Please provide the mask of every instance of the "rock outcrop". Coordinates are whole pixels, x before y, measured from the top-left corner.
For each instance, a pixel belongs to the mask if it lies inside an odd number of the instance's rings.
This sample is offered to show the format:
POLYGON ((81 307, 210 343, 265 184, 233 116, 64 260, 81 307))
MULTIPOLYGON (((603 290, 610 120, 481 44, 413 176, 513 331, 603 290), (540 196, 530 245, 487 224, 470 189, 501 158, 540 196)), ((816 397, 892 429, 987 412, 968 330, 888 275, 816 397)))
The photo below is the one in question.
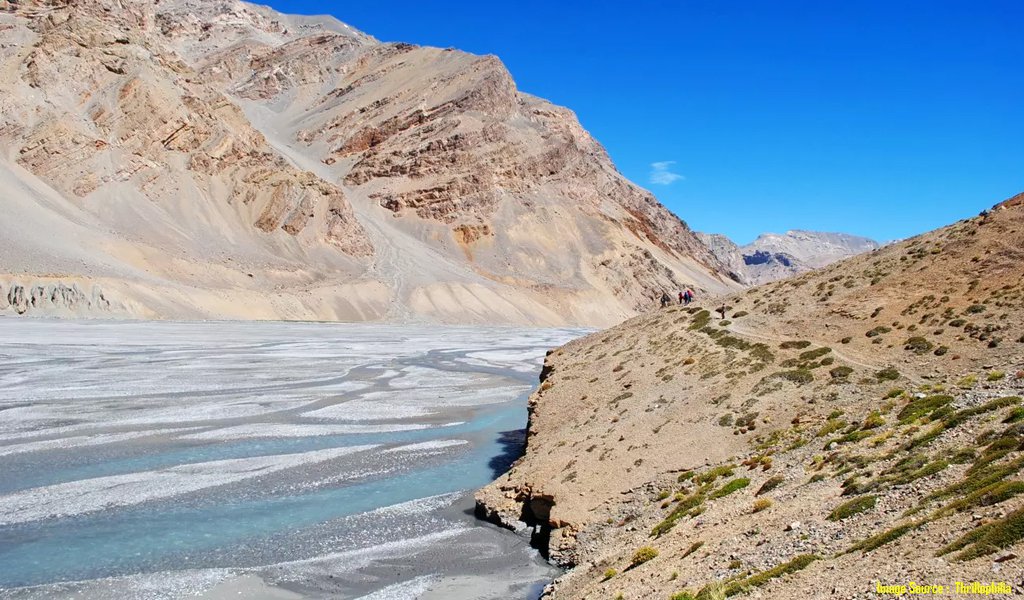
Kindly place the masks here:
POLYGON ((12 80, 0 94, 0 144, 10 152, 0 162, 6 179, 16 184, 18 211, 41 227, 33 237, 10 215, 0 217, 5 242, 22 260, 0 259, 0 273, 44 275, 54 272, 120 281, 129 305, 153 317, 231 317, 270 317, 606 324, 650 308, 661 292, 690 286, 710 294, 738 289, 714 254, 650 194, 626 180, 570 111, 518 91, 509 72, 496 57, 378 41, 331 18, 290 16, 235 0, 31 0, 0 2, 0 26, 8 43, 0 47, 0 63, 12 80), (45 236, 44 228, 65 230, 78 244, 45 236))

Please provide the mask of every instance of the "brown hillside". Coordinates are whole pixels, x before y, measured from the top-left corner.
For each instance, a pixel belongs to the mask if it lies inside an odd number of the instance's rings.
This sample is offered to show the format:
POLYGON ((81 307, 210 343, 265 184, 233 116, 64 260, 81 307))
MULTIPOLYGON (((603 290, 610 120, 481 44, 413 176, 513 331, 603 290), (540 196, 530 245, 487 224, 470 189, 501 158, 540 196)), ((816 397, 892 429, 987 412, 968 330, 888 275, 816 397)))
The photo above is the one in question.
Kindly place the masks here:
POLYGON ((721 579, 729 596, 760 588, 771 597, 802 597, 826 584, 845 597, 870 592, 873 580, 953 584, 951 580, 998 579, 997 572, 1021 574, 1021 559, 1007 558, 1007 548, 1021 548, 1024 428, 1016 425, 1024 372, 1024 205, 1013 199, 977 217, 796 278, 756 288, 728 297, 724 321, 709 306, 677 307, 647 315, 560 348, 549 355, 542 385, 532 398, 527 455, 479 496, 481 514, 509 524, 521 518, 536 528, 536 542, 564 564, 577 566, 553 587, 554 598, 665 598, 685 590, 710 596, 721 579), (631 568, 634 552, 647 545, 658 551, 657 557, 631 568), (947 543, 956 547, 936 557, 947 543))

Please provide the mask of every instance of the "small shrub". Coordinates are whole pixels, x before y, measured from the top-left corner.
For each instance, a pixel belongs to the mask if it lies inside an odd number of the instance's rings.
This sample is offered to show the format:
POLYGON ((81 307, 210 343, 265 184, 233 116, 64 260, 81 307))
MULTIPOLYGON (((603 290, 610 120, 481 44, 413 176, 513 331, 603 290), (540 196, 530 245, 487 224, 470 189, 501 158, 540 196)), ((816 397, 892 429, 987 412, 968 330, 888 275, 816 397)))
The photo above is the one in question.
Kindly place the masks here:
POLYGON ((800 359, 806 361, 812 361, 822 357, 831 352, 831 348, 824 347, 813 350, 802 352, 799 356, 800 359))
POLYGON ((754 496, 760 496, 773 490, 783 483, 785 480, 783 476, 774 476, 766 481, 756 492, 754 496))
POLYGON ((993 553, 1001 549, 1010 547, 1024 538, 1024 508, 1020 508, 1000 520, 977 528, 968 532, 951 544, 940 550, 939 556, 946 554, 953 551, 963 549, 956 557, 958 561, 966 561, 993 553))
POLYGON ((854 369, 848 366, 841 366, 833 368, 829 372, 830 376, 834 379, 845 379, 854 372, 854 369))
POLYGON ((1024 420, 1024 407, 1020 406, 1014 408, 1002 422, 1007 424, 1016 423, 1024 420))
POLYGON ((772 504, 771 500, 764 498, 755 501, 752 508, 752 513, 757 513, 770 508, 772 504))
POLYGON ((603 580, 606 581, 614 577, 618 574, 617 570, 613 568, 609 568, 604 572, 603 576, 603 580))
POLYGON ((657 494, 656 500, 660 501, 666 499, 670 496, 670 492, 667 490, 661 490, 658 495, 657 494))
POLYGON ((737 478, 728 482, 721 488, 710 495, 711 500, 721 498, 735 492, 748 486, 750 482, 750 478, 737 478))
POLYGON ((913 522, 904 525, 898 526, 860 541, 853 545, 847 552, 861 551, 866 553, 874 550, 897 539, 921 525, 923 523, 913 522))
POLYGON ((638 549, 634 554, 631 560, 631 567, 635 567, 645 563, 657 557, 659 553, 655 548, 649 546, 645 546, 638 549))
POLYGON ((876 378, 879 382, 888 381, 894 381, 899 379, 900 375, 899 371, 893 367, 889 367, 878 371, 875 374, 876 378))
POLYGON ((885 424, 885 420, 879 411, 872 411, 864 421, 861 428, 864 430, 868 430, 878 428, 885 424))
POLYGON ((852 337, 845 337, 840 340, 841 345, 842 344, 848 344, 852 341, 852 337))
POLYGON ((816 555, 807 554, 798 556, 791 560, 766 571, 741 579, 733 581, 727 584, 724 595, 729 596, 737 594, 749 588, 759 587, 773 579, 799 571, 805 568, 813 562, 821 558, 816 555))
POLYGON ((892 399, 900 396, 904 394, 904 389, 896 388, 889 391, 882 399, 892 399))
POLYGON ((817 438, 823 437, 840 430, 847 426, 846 421, 839 419, 830 419, 821 427, 815 435, 817 438))
POLYGON ((726 414, 721 416, 718 421, 718 425, 725 427, 731 426, 733 423, 733 416, 730 412, 726 414))
POLYGON ((979 314, 985 311, 986 307, 981 304, 973 304, 965 309, 965 314, 979 314))
POLYGON ((801 385, 809 383, 814 380, 813 374, 810 370, 801 368, 788 371, 781 371, 774 374, 774 377, 782 379, 801 385))
POLYGON ((732 316, 733 319, 741 318, 748 315, 748 311, 739 311, 735 313, 732 316))
POLYGON ((977 376, 973 374, 970 374, 965 376, 958 381, 956 385, 963 389, 968 389, 972 388, 976 385, 977 381, 977 376))
POLYGON ((696 597, 691 593, 687 591, 682 591, 674 594, 670 597, 670 600, 696 600, 696 597))
POLYGON ((865 337, 871 338, 876 337, 883 334, 891 332, 893 330, 889 327, 883 326, 879 326, 872 329, 865 333, 865 337))
POLYGON ((930 351, 934 348, 934 344, 929 341, 925 338, 920 336, 915 336, 906 340, 904 348, 917 354, 924 354, 930 351))
POLYGON ((1005 376, 1005 372, 1001 371, 991 371, 986 378, 987 381, 992 382, 1002 380, 1005 376))
POLYGON ((943 356, 948 353, 949 349, 948 347, 944 345, 940 345, 939 347, 935 349, 934 354, 934 355, 939 356, 943 356))
POLYGON ((705 542, 697 540, 682 554, 681 558, 685 558, 695 552, 703 546, 705 542))
POLYGON ((697 475, 693 478, 695 483, 702 485, 713 482, 719 477, 727 477, 732 476, 735 465, 731 464, 727 464, 716 467, 704 473, 697 475))
POLYGON ((932 395, 924 398, 916 399, 907 404, 896 416, 901 424, 907 424, 927 415, 931 415, 935 411, 947 406, 952 402, 953 398, 947 395, 932 395))
POLYGON ((812 344, 808 341, 787 341, 781 343, 780 346, 781 349, 802 349, 806 348, 812 344))
POLYGON ((854 499, 839 505, 827 518, 831 521, 839 521, 853 516, 871 509, 875 507, 877 498, 876 496, 871 495, 854 499))

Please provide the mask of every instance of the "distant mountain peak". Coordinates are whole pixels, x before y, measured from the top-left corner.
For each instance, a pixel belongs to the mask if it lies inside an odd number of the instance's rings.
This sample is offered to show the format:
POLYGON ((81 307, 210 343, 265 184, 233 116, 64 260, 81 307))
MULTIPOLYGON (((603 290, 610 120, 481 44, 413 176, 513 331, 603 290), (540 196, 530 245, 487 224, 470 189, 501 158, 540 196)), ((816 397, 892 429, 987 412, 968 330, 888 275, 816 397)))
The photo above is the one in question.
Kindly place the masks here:
POLYGON ((830 264, 881 247, 879 243, 868 238, 844 233, 821 232, 793 229, 783 234, 768 232, 760 234, 753 242, 744 246, 739 246, 721 234, 698 234, 700 238, 724 264, 746 284, 754 285, 785 278, 830 264))

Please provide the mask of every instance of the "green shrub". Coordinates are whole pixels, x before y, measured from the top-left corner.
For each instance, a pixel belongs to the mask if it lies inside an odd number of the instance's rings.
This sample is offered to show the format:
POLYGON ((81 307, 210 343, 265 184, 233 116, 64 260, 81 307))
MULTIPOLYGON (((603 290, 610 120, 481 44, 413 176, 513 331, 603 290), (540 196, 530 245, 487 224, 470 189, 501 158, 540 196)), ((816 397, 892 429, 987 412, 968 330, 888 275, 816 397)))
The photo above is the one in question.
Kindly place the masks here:
POLYGON ((829 419, 817 432, 814 436, 820 438, 835 432, 847 426, 847 422, 840 419, 829 419))
POLYGON ((816 555, 800 555, 789 561, 766 571, 744 578, 732 581, 726 584, 725 595, 730 596, 738 594, 750 588, 759 587, 773 579, 802 570, 815 561, 821 558, 816 555))
POLYGON ((830 376, 834 379, 845 379, 855 371, 850 366, 840 366, 834 368, 829 371, 830 376))
POLYGON ((892 399, 900 396, 904 394, 905 390, 898 388, 894 388, 888 392, 882 399, 892 399))
POLYGON ((928 397, 913 400, 902 409, 898 414, 897 418, 901 424, 906 424, 914 421, 924 416, 932 414, 935 411, 946 406, 952 402, 953 398, 947 395, 933 395, 928 397))
POLYGON ((939 347, 935 349, 934 354, 934 355, 939 356, 943 356, 948 353, 949 349, 948 347, 944 345, 940 345, 939 347))
POLYGON ((891 332, 893 330, 889 327, 883 326, 879 326, 872 329, 865 333, 865 336, 871 338, 876 337, 883 334, 891 332))
POLYGON ((973 304, 965 309, 965 314, 979 314, 985 311, 986 307, 981 304, 973 304))
POLYGON ((645 546, 637 549, 631 560, 631 567, 635 567, 652 560, 657 557, 659 553, 655 548, 649 546, 645 546))
POLYGON ((694 482, 701 485, 713 482, 720 477, 727 477, 732 476, 736 465, 730 464, 725 465, 721 465, 701 474, 694 476, 694 482))
POLYGON ((691 593, 687 591, 682 591, 674 594, 670 596, 670 600, 696 600, 696 597, 691 593))
POLYGON ((831 521, 839 521, 874 508, 876 504, 877 497, 873 495, 869 495, 851 500, 840 505, 826 518, 831 521))
POLYGON ((848 344, 852 341, 852 337, 845 337, 840 340, 841 345, 842 344, 848 344))
POLYGON ((974 387, 977 382, 977 375, 972 374, 968 374, 959 380, 956 385, 963 389, 969 389, 974 387))
POLYGON ((815 360, 824 356, 832 351, 832 349, 827 347, 823 347, 813 350, 809 350, 801 353, 798 357, 802 360, 809 361, 815 360))
POLYGON ((899 379, 900 375, 899 371, 893 367, 889 367, 884 369, 880 370, 875 373, 876 378, 879 382, 886 381, 894 381, 899 379))
POLYGON ((1002 422, 1007 424, 1014 423, 1024 420, 1024 407, 1020 406, 1014 408, 1002 422))
POLYGON ((704 308, 695 314, 689 327, 690 330, 700 330, 707 326, 711 320, 711 315, 709 311, 704 308))
POLYGON ((614 577, 618 574, 617 570, 613 568, 609 568, 604 572, 603 576, 603 580, 606 581, 614 577))
POLYGON ((898 526, 855 543, 846 553, 857 551, 868 552, 872 551, 895 540, 920 526, 923 522, 913 522, 898 526))
POLYGON ((728 482, 721 488, 710 495, 711 500, 721 498, 735 492, 748 486, 750 482, 750 478, 737 478, 728 482))
POLYGON ((934 344, 929 341, 925 338, 920 336, 915 336, 906 340, 905 345, 905 349, 913 352, 917 354, 924 354, 930 351, 934 348, 934 344))
POLYGON ((1007 548, 1024 539, 1024 506, 1011 513, 1001 520, 979 527, 965 534, 960 538, 938 552, 939 557, 953 551, 963 549, 957 556, 957 560, 964 561, 991 554, 1001 549, 1007 548))
POLYGON ((788 341, 780 343, 780 349, 802 349, 807 347, 811 345, 811 342, 807 341, 788 341))
POLYGON ((865 419, 861 428, 864 430, 868 430, 878 428, 885 424, 885 421, 880 412, 876 410, 871 412, 865 419))
POLYGON ((1005 376, 1005 372, 1001 371, 992 371, 986 377, 987 381, 992 382, 1002 380, 1005 376))
POLYGON ((800 368, 788 371, 784 371, 776 372, 773 377, 782 379, 801 385, 812 382, 814 379, 813 373, 807 369, 800 368))

